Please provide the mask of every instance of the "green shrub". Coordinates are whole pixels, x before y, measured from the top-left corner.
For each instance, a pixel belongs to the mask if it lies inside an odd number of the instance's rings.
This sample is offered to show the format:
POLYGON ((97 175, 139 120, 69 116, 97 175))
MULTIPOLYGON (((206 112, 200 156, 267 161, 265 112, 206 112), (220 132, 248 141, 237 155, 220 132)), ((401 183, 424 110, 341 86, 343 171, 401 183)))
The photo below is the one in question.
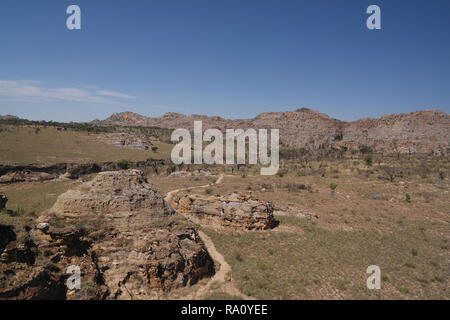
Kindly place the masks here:
POLYGON ((125 159, 121 159, 116 162, 117 166, 121 169, 129 169, 131 167, 130 163, 126 160, 125 159))
POLYGON ((410 203, 411 201, 411 197, 409 193, 407 193, 406 192, 405 197, 406 202, 410 203))
POLYGON ((176 166, 171 166, 167 167, 166 171, 168 175, 169 175, 174 172, 176 171, 176 166))
POLYGON ((331 183, 329 184, 331 185, 329 185, 332 192, 333 193, 335 193, 336 188, 338 187, 337 183, 333 182, 331 183))

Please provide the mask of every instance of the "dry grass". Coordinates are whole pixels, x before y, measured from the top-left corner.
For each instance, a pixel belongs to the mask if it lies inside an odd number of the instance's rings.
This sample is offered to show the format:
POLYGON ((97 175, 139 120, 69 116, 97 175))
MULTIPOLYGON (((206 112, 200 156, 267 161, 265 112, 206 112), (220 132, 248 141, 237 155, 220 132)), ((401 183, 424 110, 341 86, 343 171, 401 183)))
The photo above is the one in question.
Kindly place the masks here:
POLYGON ((11 210, 15 210, 20 207, 24 209, 28 212, 33 212, 37 215, 43 211, 50 208, 55 202, 58 196, 68 190, 80 184, 80 182, 73 180, 50 180, 52 181, 25 183, 17 183, 9 185, 0 185, 0 192, 5 193, 8 199, 7 208, 11 210))
MULTIPOLYGON (((438 158, 428 163, 432 170, 425 178, 414 170, 414 163, 421 164, 417 159, 411 159, 411 174, 396 178, 393 183, 379 178, 377 168, 370 168, 374 173, 358 173, 357 169, 368 170, 361 159, 352 171, 353 159, 340 162, 323 160, 312 164, 317 170, 321 165, 326 171, 299 175, 293 167, 297 164, 284 164, 282 176, 264 177, 257 175, 239 173, 232 177, 226 177, 222 185, 211 187, 212 194, 224 194, 236 191, 252 191, 257 198, 271 201, 278 207, 292 213, 301 212, 318 215, 319 219, 308 220, 290 216, 278 217, 281 223, 277 228, 271 231, 243 233, 226 233, 207 230, 217 248, 225 257, 232 267, 234 277, 240 290, 251 297, 266 299, 450 299, 448 281, 450 277, 448 244, 450 240, 450 231, 448 227, 448 216, 450 209, 448 198, 449 185, 447 179, 441 180, 437 174, 438 170, 449 172, 447 159, 438 158), (366 268, 373 264, 380 266, 382 273, 382 290, 368 290, 366 286, 366 268), (329 186, 333 182, 337 184, 336 192, 332 193, 329 186), (411 202, 406 202, 405 193, 411 194, 411 202)), ((390 159, 389 165, 395 166, 404 165, 390 159)))
POLYGON ((395 299, 419 298, 424 299, 448 299, 450 293, 448 289, 448 249, 442 248, 445 243, 439 234, 445 232, 446 226, 429 224, 421 227, 414 224, 409 224, 394 232, 383 234, 374 230, 327 230, 308 220, 290 217, 279 217, 280 226, 298 226, 304 231, 300 233, 268 231, 233 234, 222 234, 212 231, 208 232, 218 249, 232 266, 233 276, 239 289, 249 296, 261 299, 395 299), (382 273, 382 290, 367 290, 366 285, 366 267, 374 264, 380 266, 382 273), (408 288, 408 294, 401 289, 408 288))
POLYGON ((158 148, 157 153, 150 150, 140 150, 117 147, 100 142, 94 141, 93 137, 84 132, 58 130, 54 127, 41 128, 38 134, 35 127, 17 126, 2 126, 3 130, 0 133, 0 163, 5 164, 35 164, 44 165, 67 162, 76 163, 88 161, 102 162, 105 161, 116 161, 120 159, 126 159, 136 161, 151 158, 155 159, 166 158, 170 155, 171 145, 159 142, 155 144, 158 148))
POLYGON ((195 176, 187 177, 170 177, 152 174, 152 175, 147 176, 148 179, 159 192, 164 195, 169 191, 176 189, 192 187, 206 185, 215 181, 218 177, 200 177, 202 176, 194 177, 195 176))
MULTIPOLYGON (((362 156, 354 156, 341 159, 320 159, 303 163, 293 161, 284 163, 278 176, 260 176, 257 167, 235 169, 232 176, 226 176, 220 185, 208 187, 211 194, 224 194, 236 191, 251 191, 258 199, 272 201, 278 208, 288 211, 293 216, 279 216, 280 224, 276 229, 268 231, 231 233, 205 230, 231 266, 236 285, 243 293, 256 298, 271 299, 449 299, 450 258, 449 249, 450 236, 449 221, 450 206, 449 197, 449 157, 416 157, 402 158, 373 156, 370 166, 362 156), (366 268, 373 264, 380 266, 382 274, 382 290, 368 290, 366 286, 366 268), (298 212, 318 215, 318 219, 309 220, 295 217, 298 212), (395 168, 395 177, 390 180, 385 167, 395 168), (330 188, 330 183, 338 184, 334 193, 330 188), (410 194, 410 202, 406 201, 406 194, 410 194)), ((37 135, 30 129, 22 128, 15 131, 1 132, 0 161, 24 163, 46 161, 55 162, 89 160, 101 161, 123 158, 136 160, 154 157, 147 151, 123 149, 92 142, 85 133, 53 132, 51 128, 43 129, 37 135)), ((57 180, 40 183, 22 183, 0 186, 0 191, 8 195, 8 209, 24 208, 21 228, 32 218, 31 212, 38 214, 52 205, 59 195, 79 182, 57 180)), ((168 177, 165 169, 158 174, 149 174, 148 179, 163 194, 174 189, 208 184, 215 179, 204 177, 168 177)), ((229 299, 217 288, 213 288, 209 299, 229 299)), ((216 166, 205 169, 216 172, 232 173, 229 166, 216 166)), ((1 224, 11 224, 16 217, 2 215, 1 224)), ((205 193, 205 189, 193 189, 192 193, 205 193)))

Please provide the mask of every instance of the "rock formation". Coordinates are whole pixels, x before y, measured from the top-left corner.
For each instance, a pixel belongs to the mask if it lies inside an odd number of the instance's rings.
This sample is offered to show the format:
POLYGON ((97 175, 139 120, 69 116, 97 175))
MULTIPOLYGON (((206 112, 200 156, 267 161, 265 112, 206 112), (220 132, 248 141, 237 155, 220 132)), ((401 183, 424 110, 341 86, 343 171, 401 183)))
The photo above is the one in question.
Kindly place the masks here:
POLYGON ((56 175, 51 174, 43 172, 34 172, 27 170, 22 170, 24 171, 11 172, 4 175, 0 176, 0 184, 4 184, 20 182, 40 182, 48 180, 56 179, 56 175))
POLYGON ((273 214, 274 207, 271 202, 265 202, 252 198, 250 194, 232 194, 224 197, 218 196, 186 195, 174 203, 174 206, 180 214, 190 218, 194 221, 199 223, 208 225, 230 227, 238 229, 253 230, 262 230, 274 227, 276 224, 273 214))
POLYGON ((12 236, 5 240, 0 271, 0 299, 37 299, 41 298, 70 299, 153 299, 163 297, 166 292, 175 288, 192 284, 213 272, 213 263, 194 227, 167 207, 162 197, 152 187, 140 170, 126 170, 124 171, 99 173, 92 181, 84 183, 78 188, 60 195, 54 206, 38 218, 35 227, 29 229, 25 238, 17 242, 12 236), (69 276, 66 272, 67 268, 74 265, 79 266, 81 274, 81 290, 70 290, 66 288, 65 281, 69 276), (18 257, 34 257, 27 259, 18 257))
POLYGON ((210 177, 215 175, 210 172, 205 170, 199 169, 191 171, 176 171, 169 174, 169 177, 182 177, 197 176, 210 177))
POLYGON ((151 141, 147 137, 139 135, 135 135, 127 133, 121 132, 116 133, 108 133, 102 134, 95 136, 96 140, 104 143, 120 147, 129 148, 131 149, 150 150, 153 145, 151 141))
POLYGON ((284 147, 314 149, 337 147, 356 148, 366 145, 378 150, 400 152, 417 152, 421 153, 434 152, 447 153, 450 146, 450 115, 445 112, 438 110, 420 111, 407 114, 397 114, 384 116, 379 119, 363 119, 351 122, 347 122, 329 118, 326 114, 306 108, 301 108, 294 111, 278 112, 265 112, 252 119, 232 120, 201 115, 186 115, 175 113, 167 113, 161 117, 153 118, 143 116, 129 112, 117 113, 105 120, 93 122, 99 125, 123 125, 154 126, 171 129, 181 128, 192 129, 195 120, 202 120, 203 129, 217 128, 223 131, 228 128, 238 128, 242 129, 253 128, 280 129, 280 141, 284 147))
POLYGON ((2 193, 0 193, 0 211, 4 209, 6 206, 6 204, 8 200, 6 196, 2 193))
POLYGON ((83 163, 79 164, 73 163, 68 163, 66 166, 66 174, 68 178, 73 179, 77 179, 81 176, 99 172, 103 169, 98 164, 94 163, 83 163))
POLYGON ((70 190, 59 196, 56 202, 50 211, 55 212, 61 215, 63 213, 79 215, 81 213, 112 213, 122 211, 134 211, 142 209, 149 209, 161 211, 167 214, 169 210, 165 204, 163 199, 159 193, 152 188, 151 184, 149 184, 140 170, 130 169, 132 170, 103 172, 99 173, 92 181, 85 183, 76 189, 70 190))

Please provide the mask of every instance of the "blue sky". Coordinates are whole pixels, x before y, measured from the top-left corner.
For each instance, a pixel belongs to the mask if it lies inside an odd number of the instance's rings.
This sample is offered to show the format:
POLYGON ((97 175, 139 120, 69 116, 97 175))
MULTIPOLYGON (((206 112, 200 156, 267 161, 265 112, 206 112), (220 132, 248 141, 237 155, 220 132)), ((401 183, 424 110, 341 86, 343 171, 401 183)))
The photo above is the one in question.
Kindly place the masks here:
POLYGON ((265 111, 282 111, 308 107, 322 111, 334 118, 349 120, 426 109, 450 110, 450 0, 425 1, 333 0, 272 0, 182 0, 113 0, 1 0, 0 5, 0 114, 13 114, 35 120, 86 121, 106 117, 113 113, 128 110, 150 116, 158 116, 170 111, 214 115, 230 118, 249 118, 265 111), (80 5, 82 15, 82 30, 69 31, 66 27, 66 8, 72 4, 80 5), (382 30, 367 30, 365 9, 372 4, 381 6, 382 30))

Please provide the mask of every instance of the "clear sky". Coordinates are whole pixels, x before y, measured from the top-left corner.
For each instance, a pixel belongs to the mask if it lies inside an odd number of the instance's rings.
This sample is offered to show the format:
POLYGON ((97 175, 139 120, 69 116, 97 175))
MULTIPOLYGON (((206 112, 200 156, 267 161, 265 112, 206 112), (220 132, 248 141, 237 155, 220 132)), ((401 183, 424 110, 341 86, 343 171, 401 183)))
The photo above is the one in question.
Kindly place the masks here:
POLYGON ((158 116, 170 111, 189 114, 193 113, 223 116, 227 118, 249 118, 265 111, 282 111, 308 107, 322 111, 334 118, 347 120, 435 108, 450 112, 450 1, 446 0, 292 0, 157 0, 0 0, 0 114, 12 114, 35 120, 82 121, 106 118, 112 113, 128 110, 150 116, 158 116), (66 8, 73 3, 81 7, 82 30, 69 31, 66 27, 66 8), (381 7, 382 30, 368 30, 366 26, 366 9, 371 3, 381 7))

